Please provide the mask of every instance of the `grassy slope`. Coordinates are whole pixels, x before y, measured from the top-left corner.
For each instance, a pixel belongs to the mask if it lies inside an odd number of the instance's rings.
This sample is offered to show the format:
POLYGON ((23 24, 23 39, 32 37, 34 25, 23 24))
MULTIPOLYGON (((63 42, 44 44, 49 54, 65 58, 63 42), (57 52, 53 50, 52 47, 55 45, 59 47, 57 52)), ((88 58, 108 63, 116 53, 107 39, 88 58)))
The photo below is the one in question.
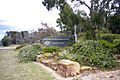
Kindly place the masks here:
POLYGON ((44 70, 39 66, 33 63, 34 62, 24 63, 19 63, 17 57, 16 59, 17 53, 11 50, 0 50, 0 80, 54 80, 54 79, 51 74, 44 70))

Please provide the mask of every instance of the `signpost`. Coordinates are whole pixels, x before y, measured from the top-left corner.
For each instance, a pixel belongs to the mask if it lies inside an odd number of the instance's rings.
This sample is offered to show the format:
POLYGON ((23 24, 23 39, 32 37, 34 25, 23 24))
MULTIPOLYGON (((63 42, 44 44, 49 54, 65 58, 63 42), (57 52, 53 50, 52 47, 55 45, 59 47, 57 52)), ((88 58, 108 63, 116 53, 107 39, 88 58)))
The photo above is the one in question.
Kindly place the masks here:
POLYGON ((44 38, 42 39, 42 43, 47 46, 64 46, 73 45, 71 44, 75 43, 74 36, 56 36, 54 37, 48 38, 44 38))

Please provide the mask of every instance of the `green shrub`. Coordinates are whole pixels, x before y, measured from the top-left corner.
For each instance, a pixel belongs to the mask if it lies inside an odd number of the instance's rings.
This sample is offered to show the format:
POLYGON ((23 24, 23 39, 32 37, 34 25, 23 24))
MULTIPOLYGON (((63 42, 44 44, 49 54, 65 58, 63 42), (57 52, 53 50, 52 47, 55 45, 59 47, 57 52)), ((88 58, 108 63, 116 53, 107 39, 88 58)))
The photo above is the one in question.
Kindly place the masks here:
POLYGON ((114 44, 111 43, 105 40, 98 40, 96 41, 105 47, 110 49, 114 47, 114 44))
POLYGON ((4 46, 9 46, 10 44, 10 38, 9 40, 8 36, 5 36, 2 40, 3 47, 4 46))
POLYGON ((106 47, 110 48, 113 53, 120 53, 120 34, 102 34, 101 39, 103 40, 98 40, 98 42, 106 47))
POLYGON ((26 45, 28 46, 24 46, 24 47, 20 49, 20 51, 18 55, 18 57, 21 63, 22 62, 35 61, 36 59, 36 57, 38 53, 39 52, 41 47, 38 45, 26 45))
POLYGON ((56 46, 50 46, 43 48, 42 52, 43 51, 45 53, 51 53, 59 51, 60 48, 56 46))
POLYGON ((87 40, 85 41, 74 45, 72 51, 71 49, 70 54, 75 54, 76 56, 74 57, 76 61, 77 61, 81 64, 83 65, 94 66, 98 67, 102 69, 111 69, 116 67, 117 65, 117 63, 111 53, 109 49, 107 49, 101 45, 96 41, 91 40, 87 40))
POLYGON ((101 37, 102 40, 106 40, 110 42, 114 42, 115 39, 120 39, 120 34, 102 34, 101 37))
POLYGON ((102 28, 100 31, 100 33, 104 34, 108 34, 112 32, 107 28, 102 28))
POLYGON ((79 33, 78 34, 78 40, 82 41, 85 40, 86 37, 86 33, 81 32, 79 33))
POLYGON ((115 39, 113 43, 114 45, 113 49, 112 49, 114 53, 119 53, 120 55, 120 39, 115 39))

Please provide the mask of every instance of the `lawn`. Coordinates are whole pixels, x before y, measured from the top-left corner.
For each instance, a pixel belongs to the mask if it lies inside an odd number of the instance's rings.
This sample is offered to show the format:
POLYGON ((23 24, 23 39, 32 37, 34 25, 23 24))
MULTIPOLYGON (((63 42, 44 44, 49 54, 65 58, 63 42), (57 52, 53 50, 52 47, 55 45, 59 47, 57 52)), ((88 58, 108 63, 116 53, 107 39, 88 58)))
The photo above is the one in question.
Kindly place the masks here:
POLYGON ((18 53, 13 50, 6 49, 2 50, 1 48, 0 53, 0 80, 54 80, 54 77, 49 73, 47 71, 43 69, 38 65, 32 62, 26 63, 19 63, 18 58, 17 60, 17 55, 18 53))

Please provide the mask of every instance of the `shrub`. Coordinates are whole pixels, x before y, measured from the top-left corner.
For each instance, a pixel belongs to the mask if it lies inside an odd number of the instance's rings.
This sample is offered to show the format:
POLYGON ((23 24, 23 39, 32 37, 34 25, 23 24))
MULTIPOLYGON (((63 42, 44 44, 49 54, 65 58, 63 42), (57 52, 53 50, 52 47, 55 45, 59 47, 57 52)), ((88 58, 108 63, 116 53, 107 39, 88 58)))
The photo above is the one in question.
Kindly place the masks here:
POLYGON ((120 55, 120 39, 115 39, 113 43, 114 45, 113 49, 112 49, 114 53, 119 53, 120 55))
POLYGON ((46 53, 51 53, 59 51, 60 48, 56 46, 50 46, 43 48, 43 52, 46 53))
POLYGON ((120 39, 120 34, 102 34, 101 37, 102 40, 105 40, 110 42, 114 42, 115 39, 120 39))
POLYGON ((85 41, 74 45, 72 50, 70 52, 71 54, 75 54, 76 56, 75 55, 75 60, 79 62, 80 64, 85 65, 92 66, 96 66, 102 69, 108 69, 115 68, 117 64, 117 63, 111 53, 110 50, 105 48, 96 41, 91 40, 87 40, 85 41))
POLYGON ((100 31, 100 33, 105 34, 107 33, 108 34, 112 32, 107 28, 102 28, 100 31))
POLYGON ((21 63, 22 62, 35 61, 36 59, 36 57, 38 53, 39 52, 41 47, 38 45, 28 45, 20 49, 20 51, 18 55, 18 57, 21 63))
POLYGON ((103 40, 98 40, 98 42, 106 47, 111 49, 113 53, 120 53, 120 34, 102 34, 101 39, 103 40))
POLYGON ((81 32, 79 33, 78 33, 77 37, 78 35, 78 40, 81 41, 85 40, 86 38, 86 33, 81 32))
POLYGON ((112 43, 105 40, 97 40, 97 42, 105 47, 110 49, 114 47, 114 45, 112 43))
POLYGON ((6 35, 2 40, 3 47, 4 46, 9 46, 10 44, 10 40, 6 35))

